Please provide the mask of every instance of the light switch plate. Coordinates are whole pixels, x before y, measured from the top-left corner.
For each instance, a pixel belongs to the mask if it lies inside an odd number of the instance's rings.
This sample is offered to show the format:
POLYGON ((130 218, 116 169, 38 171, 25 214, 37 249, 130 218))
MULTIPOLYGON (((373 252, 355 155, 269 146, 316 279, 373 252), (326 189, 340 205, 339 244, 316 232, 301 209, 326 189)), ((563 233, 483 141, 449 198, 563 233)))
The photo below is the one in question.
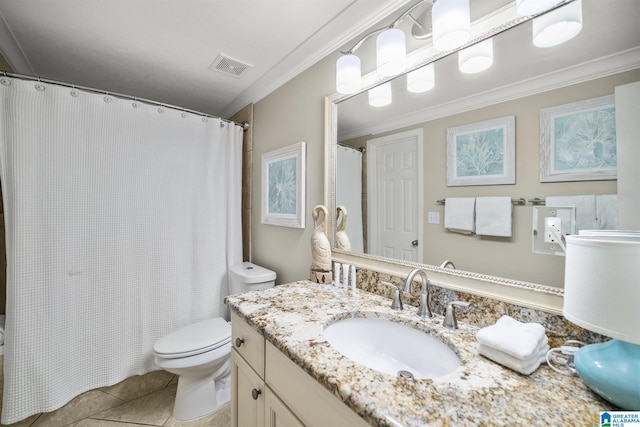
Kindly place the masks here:
POLYGON ((429 211, 428 214, 428 223, 431 224, 439 224, 440 222, 440 213, 438 212, 429 211))
POLYGON ((575 207, 549 206, 533 206, 533 213, 532 244, 532 252, 537 253, 564 256, 565 254, 563 247, 550 232, 551 227, 560 232, 557 234, 563 236, 575 234, 575 207))

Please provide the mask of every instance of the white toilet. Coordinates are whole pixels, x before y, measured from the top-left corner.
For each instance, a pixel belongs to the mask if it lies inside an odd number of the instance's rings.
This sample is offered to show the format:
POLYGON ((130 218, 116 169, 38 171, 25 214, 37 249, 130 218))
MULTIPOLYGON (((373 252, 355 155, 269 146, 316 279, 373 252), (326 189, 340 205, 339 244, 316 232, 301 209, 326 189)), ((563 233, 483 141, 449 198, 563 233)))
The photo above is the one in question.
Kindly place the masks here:
MULTIPOLYGON (((231 391, 230 373, 231 325, 224 318, 218 317, 201 321, 176 330, 158 340, 153 347, 156 364, 161 368, 179 376, 173 412, 174 417, 181 420, 192 420, 209 414, 230 401, 231 391)), ((234 294, 268 288, 274 286, 276 274, 272 271, 248 262, 231 267, 229 284, 230 294, 234 294)))

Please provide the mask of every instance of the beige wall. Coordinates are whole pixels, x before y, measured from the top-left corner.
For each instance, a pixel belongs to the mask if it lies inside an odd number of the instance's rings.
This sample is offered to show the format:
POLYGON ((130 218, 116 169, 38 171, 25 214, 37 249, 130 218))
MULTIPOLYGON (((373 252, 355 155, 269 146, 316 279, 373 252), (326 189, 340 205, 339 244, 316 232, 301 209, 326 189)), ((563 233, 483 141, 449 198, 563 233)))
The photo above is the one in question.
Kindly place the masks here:
POLYGON ((334 91, 334 59, 325 59, 254 105, 254 141, 253 160, 254 164, 252 206, 252 258, 254 263, 273 270, 277 273, 277 283, 285 283, 308 278, 311 261, 310 248, 310 240, 313 229, 311 214, 313 207, 324 202, 324 97, 334 91), (305 230, 261 224, 261 177, 262 171, 261 158, 264 153, 305 140, 307 144, 306 167, 306 226, 305 230))
MULTIPOLYGON (((334 58, 329 57, 260 101, 255 105, 254 168, 254 185, 252 221, 253 231, 253 261, 276 271, 280 283, 307 278, 310 261, 310 238, 313 227, 310 212, 315 205, 323 202, 324 159, 323 132, 324 115, 323 104, 324 96, 334 91, 334 58), (260 224, 261 194, 261 154, 296 142, 307 140, 307 228, 303 230, 260 224)), ((547 107, 612 94, 615 86, 640 80, 640 69, 617 75, 429 122, 424 126, 425 156, 425 211, 439 211, 443 219, 443 207, 434 203, 438 199, 450 196, 480 196, 503 195, 529 198, 565 194, 603 194, 616 192, 616 181, 597 181, 566 183, 539 183, 539 109, 547 107), (446 187, 445 140, 446 128, 500 117, 516 115, 516 185, 503 186, 461 187, 446 187)), ((460 269, 562 287, 564 257, 533 254, 531 248, 532 206, 525 207, 514 207, 514 236, 510 239, 457 235, 444 231, 442 225, 426 225, 424 234, 426 263, 437 264, 446 259, 453 259, 460 269)))

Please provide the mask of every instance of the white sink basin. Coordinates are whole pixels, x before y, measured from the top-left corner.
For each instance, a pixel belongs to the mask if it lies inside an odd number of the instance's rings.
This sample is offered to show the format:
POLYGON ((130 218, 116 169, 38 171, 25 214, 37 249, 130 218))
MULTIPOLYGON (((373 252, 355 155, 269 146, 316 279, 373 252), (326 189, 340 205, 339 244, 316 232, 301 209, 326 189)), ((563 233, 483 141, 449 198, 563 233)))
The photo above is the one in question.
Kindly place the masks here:
POLYGON ((324 331, 325 338, 338 352, 357 363, 386 374, 404 376, 412 376, 416 379, 434 378, 448 374, 460 366, 460 360, 450 348, 439 340, 422 331, 390 320, 375 318, 347 318, 328 325, 324 331))

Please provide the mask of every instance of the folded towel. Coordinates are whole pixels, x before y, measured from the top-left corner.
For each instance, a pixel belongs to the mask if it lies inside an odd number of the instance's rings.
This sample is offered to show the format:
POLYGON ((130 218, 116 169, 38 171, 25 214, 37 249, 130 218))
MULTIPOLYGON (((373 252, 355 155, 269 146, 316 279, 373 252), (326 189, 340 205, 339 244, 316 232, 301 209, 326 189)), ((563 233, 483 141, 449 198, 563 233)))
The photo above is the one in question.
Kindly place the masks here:
POLYGON ((478 349, 479 353, 485 357, 493 361, 524 375, 529 375, 537 369, 546 359, 546 355, 550 348, 548 344, 541 346, 531 358, 523 360, 518 359, 511 356, 494 348, 479 344, 478 349))
POLYGON ((544 346, 548 341, 544 327, 537 323, 523 323, 516 320, 511 317, 504 315, 493 325, 481 329, 477 332, 476 337, 480 343, 505 353, 513 357, 521 360, 525 360, 529 359, 536 354, 540 347, 544 346))
POLYGON ((598 229, 614 230, 618 228, 618 214, 617 194, 608 194, 604 195, 596 195, 596 224, 598 229))
POLYGON ((465 234, 472 234, 475 230, 475 198, 471 197, 454 197, 454 198, 445 198, 444 227, 448 230, 465 234))
MULTIPOLYGON (((574 196, 546 196, 545 206, 556 207, 566 206, 571 207, 575 207, 575 230, 576 234, 580 229, 590 230, 598 228, 596 221, 596 195, 578 195, 574 196)), ((568 222, 568 219, 562 218, 562 230, 568 230, 569 235, 571 233, 570 226, 568 222)))
POLYGON ((477 197, 475 206, 476 212, 476 234, 488 236, 512 237, 512 202, 510 197, 477 197))

